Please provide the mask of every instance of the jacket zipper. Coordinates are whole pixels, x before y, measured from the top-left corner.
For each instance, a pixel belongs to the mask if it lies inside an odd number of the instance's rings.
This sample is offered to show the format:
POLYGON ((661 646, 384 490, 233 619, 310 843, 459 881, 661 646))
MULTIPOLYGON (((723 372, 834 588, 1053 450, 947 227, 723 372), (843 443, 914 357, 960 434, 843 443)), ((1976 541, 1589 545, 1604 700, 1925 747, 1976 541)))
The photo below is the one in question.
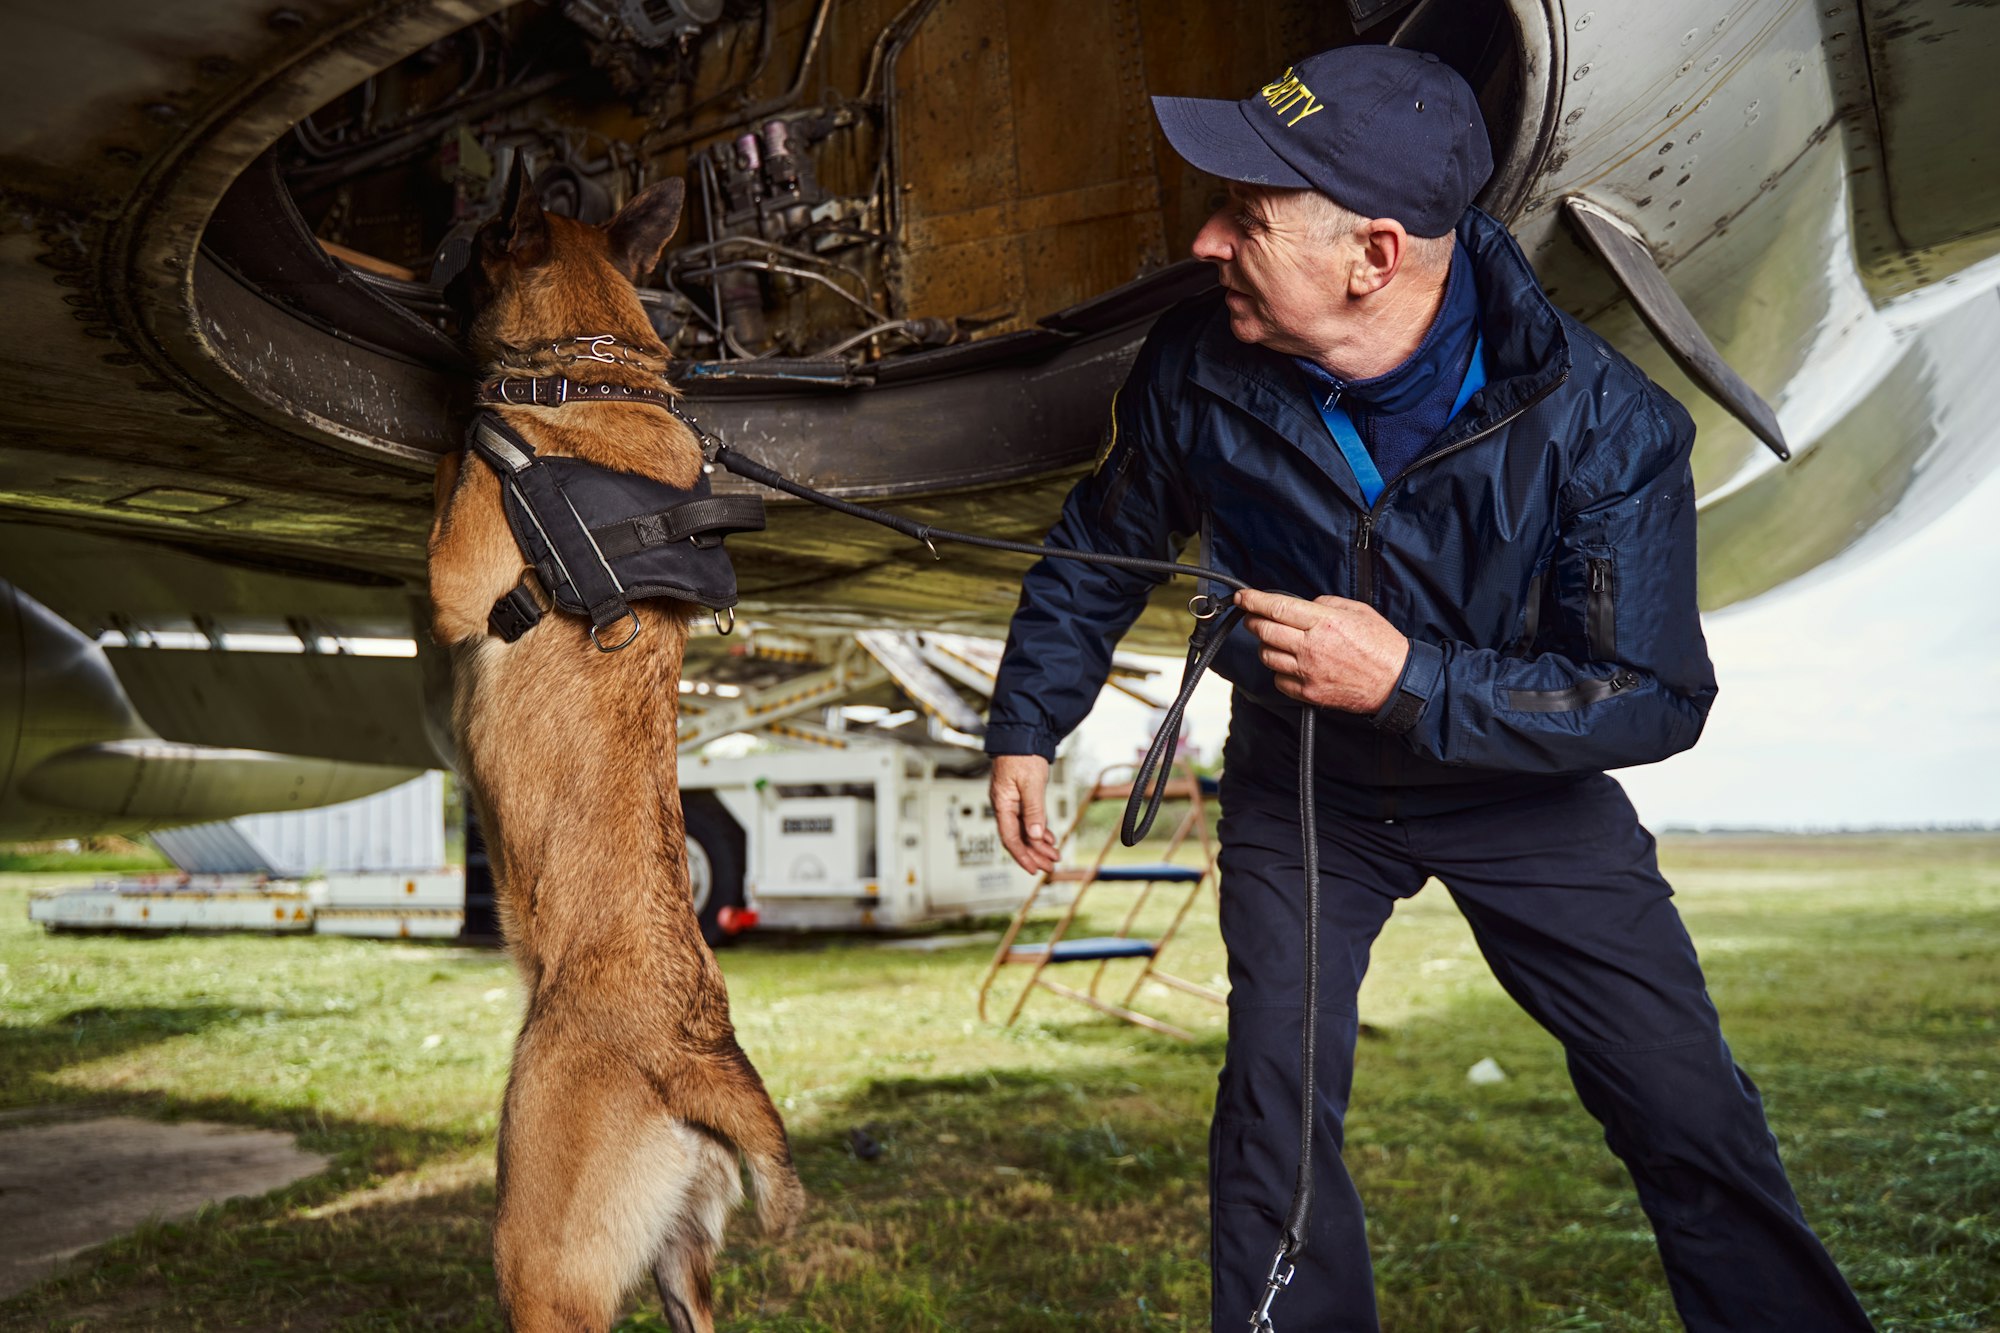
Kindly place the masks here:
POLYGON ((1374 575, 1371 539, 1375 516, 1372 510, 1361 516, 1355 540, 1358 599, 1372 605, 1374 598, 1374 575))
POLYGON ((1609 558, 1592 558, 1587 561, 1587 608, 1586 622, 1590 656, 1600 660, 1616 660, 1616 642, 1613 564, 1609 558))
POLYGON ((1569 372, 1566 368, 1558 377, 1506 416, 1451 446, 1420 458, 1386 484, 1374 503, 1363 512, 1354 543, 1357 554, 1357 590, 1361 593, 1360 600, 1373 606, 1376 584, 1374 564, 1379 555, 1372 536, 1377 516, 1393 490, 1413 471, 1460 451, 1493 434, 1528 411, 1566 382, 1569 372))

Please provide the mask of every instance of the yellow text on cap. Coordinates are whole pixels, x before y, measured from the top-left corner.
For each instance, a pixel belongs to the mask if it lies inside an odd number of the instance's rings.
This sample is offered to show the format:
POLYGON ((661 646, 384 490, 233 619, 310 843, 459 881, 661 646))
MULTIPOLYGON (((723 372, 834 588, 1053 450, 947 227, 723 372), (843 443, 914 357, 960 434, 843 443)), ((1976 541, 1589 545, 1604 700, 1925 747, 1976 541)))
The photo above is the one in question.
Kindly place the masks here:
POLYGON ((1282 117, 1304 103, 1304 107, 1284 123, 1288 127, 1296 126, 1301 120, 1324 109, 1324 104, 1319 101, 1307 85, 1297 78, 1289 66, 1279 80, 1266 85, 1259 91, 1276 113, 1282 117))

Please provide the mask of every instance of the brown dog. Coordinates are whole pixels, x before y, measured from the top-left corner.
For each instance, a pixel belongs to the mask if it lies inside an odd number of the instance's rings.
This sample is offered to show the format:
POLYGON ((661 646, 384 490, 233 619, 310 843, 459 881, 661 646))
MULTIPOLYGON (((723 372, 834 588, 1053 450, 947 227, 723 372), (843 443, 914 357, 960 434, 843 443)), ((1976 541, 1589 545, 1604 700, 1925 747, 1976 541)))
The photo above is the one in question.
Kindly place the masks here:
MULTIPOLYGON (((677 697, 689 606, 655 601, 637 604, 638 637, 620 652, 599 652, 584 620, 552 611, 513 644, 488 635, 489 609, 517 583, 525 563, 505 520, 499 479, 482 461, 448 457, 440 466, 429 562, 436 639, 453 650, 459 766, 477 800, 500 891, 503 929, 530 996, 502 1109, 494 1260, 508 1321, 522 1331, 606 1329, 627 1289, 650 1264, 676 1333, 712 1330, 710 1275, 727 1214, 742 1197, 739 1157, 749 1163, 765 1232, 783 1233, 804 1208, 780 1116, 732 1033, 724 982, 692 913, 676 766, 677 697)), ((656 264, 678 221, 683 191, 678 179, 642 192, 602 229, 546 213, 517 165, 502 215, 480 233, 470 265, 473 354, 512 373, 658 388, 667 357, 630 284, 656 264), (615 364, 561 357, 551 346, 571 337, 607 334, 641 356, 615 364)), ((504 419, 542 455, 571 456, 685 487, 703 464, 694 435, 663 406, 573 402, 565 406, 503 408, 504 419)))

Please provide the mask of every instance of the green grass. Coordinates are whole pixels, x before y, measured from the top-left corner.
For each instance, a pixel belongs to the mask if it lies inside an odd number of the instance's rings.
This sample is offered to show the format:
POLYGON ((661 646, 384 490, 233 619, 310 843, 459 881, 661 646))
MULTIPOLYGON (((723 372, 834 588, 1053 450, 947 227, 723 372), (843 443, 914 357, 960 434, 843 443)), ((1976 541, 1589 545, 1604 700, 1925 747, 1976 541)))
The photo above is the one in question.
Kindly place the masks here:
POLYGON ((52 874, 69 875, 146 873, 174 870, 172 863, 149 842, 136 842, 122 838, 93 839, 75 848, 53 842, 0 844, 0 874, 52 874))
MULTIPOLYGON (((1205 1136, 1222 1041, 1219 1011, 1170 992, 1141 1003, 1201 1035, 1185 1046, 1038 995, 1013 1029, 979 1023, 971 1001, 990 943, 916 954, 848 938, 758 941, 724 954, 740 1033, 787 1115, 814 1209, 798 1237, 768 1246, 739 1218, 718 1286, 722 1328, 733 1330, 1185 1330, 1206 1326, 1205 1136), (883 1145, 874 1161, 849 1151, 855 1129, 883 1145)), ((0 1310, 0 1325, 28 1328, 496 1328, 487 1246, 496 1104, 519 1000, 511 969, 499 955, 455 948, 329 939, 48 937, 26 923, 21 880, 0 892, 0 1109, 73 1103, 166 1118, 199 1117, 283 1128, 335 1162, 321 1177, 114 1241, 0 1310)), ((1675 839, 1665 856, 1739 1059, 1758 1077, 1803 1205, 1884 1330, 1982 1330, 2000 1321, 2000 836, 1675 839)), ((1568 1091, 1559 1050, 1499 994, 1444 893, 1431 889, 1400 911, 1375 950, 1348 1157, 1370 1207, 1385 1325, 1396 1332, 1675 1329, 1649 1236, 1622 1172, 1568 1091), (1470 1087, 1464 1071, 1489 1055, 1509 1072, 1501 1085, 1470 1087)), ((1222 973, 1212 902, 1197 907, 1171 965, 1204 982, 1222 973)), ((640 1292, 625 1327, 665 1328, 640 1292)))

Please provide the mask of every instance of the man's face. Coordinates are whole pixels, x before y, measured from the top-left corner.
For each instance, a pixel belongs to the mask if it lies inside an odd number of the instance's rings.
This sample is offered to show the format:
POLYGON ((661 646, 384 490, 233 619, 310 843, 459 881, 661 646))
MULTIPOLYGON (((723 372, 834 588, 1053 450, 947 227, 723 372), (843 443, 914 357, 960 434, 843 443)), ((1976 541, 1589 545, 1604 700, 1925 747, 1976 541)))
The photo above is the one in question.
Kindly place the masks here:
POLYGON ((1308 192, 1230 183, 1228 201, 1205 224, 1193 242, 1192 255, 1217 266, 1235 338, 1291 355, 1310 355, 1345 312, 1348 274, 1355 245, 1351 238, 1325 238, 1313 226, 1322 217, 1305 198, 1308 192))

